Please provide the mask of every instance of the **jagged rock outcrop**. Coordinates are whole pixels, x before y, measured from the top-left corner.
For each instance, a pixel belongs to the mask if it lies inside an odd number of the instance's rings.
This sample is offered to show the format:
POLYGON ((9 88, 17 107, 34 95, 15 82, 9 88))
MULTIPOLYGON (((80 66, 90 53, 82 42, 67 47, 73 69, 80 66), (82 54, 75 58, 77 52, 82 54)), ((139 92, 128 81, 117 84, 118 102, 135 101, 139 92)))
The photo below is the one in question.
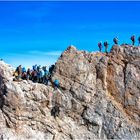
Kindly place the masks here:
POLYGON ((52 79, 59 79, 60 83, 60 89, 55 90, 51 84, 48 86, 24 80, 20 82, 13 81, 13 68, 3 62, 0 62, 0 137, 4 139, 46 139, 50 140, 75 139, 75 140, 82 139, 136 139, 140 138, 140 47, 135 47, 124 45, 122 46, 114 46, 109 54, 99 53, 100 52, 93 53, 89 53, 85 51, 79 51, 74 47, 70 46, 60 57, 56 64, 52 79), (51 114, 51 107, 54 103, 60 106, 60 111, 59 117, 54 118, 51 114))

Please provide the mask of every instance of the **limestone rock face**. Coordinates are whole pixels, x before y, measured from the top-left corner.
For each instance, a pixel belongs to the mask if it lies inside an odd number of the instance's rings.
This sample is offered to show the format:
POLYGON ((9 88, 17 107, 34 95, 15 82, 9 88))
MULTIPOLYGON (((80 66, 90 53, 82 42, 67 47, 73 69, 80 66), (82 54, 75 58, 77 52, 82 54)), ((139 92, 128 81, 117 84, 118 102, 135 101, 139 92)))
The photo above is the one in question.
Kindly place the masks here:
POLYGON ((97 52, 95 53, 89 53, 85 51, 78 51, 75 47, 71 46, 61 55, 57 62, 53 73, 52 80, 57 79, 60 81, 60 89, 55 90, 50 82, 49 86, 24 80, 20 82, 13 81, 13 68, 0 60, 0 139, 22 139, 67 140, 72 139, 76 140, 81 139, 85 140, 88 139, 136 139, 140 138, 140 47, 135 47, 124 45, 122 46, 113 46, 111 52, 107 54, 97 52), (56 104, 60 106, 60 111, 59 116, 55 118, 51 115, 52 107, 56 104))

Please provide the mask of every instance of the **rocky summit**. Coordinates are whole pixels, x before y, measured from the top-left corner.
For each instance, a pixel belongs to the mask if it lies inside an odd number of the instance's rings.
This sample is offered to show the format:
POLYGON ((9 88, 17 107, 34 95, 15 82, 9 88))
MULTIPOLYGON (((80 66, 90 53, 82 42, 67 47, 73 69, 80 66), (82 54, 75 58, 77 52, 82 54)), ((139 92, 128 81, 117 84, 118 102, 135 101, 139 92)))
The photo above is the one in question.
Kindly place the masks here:
POLYGON ((60 81, 60 89, 54 89, 51 83, 48 86, 30 81, 23 80, 19 82, 17 81, 13 81, 13 73, 14 69, 9 65, 5 64, 2 60, 0 63, 0 139, 21 140, 29 139, 30 140, 67 140, 74 139, 72 140, 105 139, 140 139, 140 47, 136 47, 128 45, 124 45, 120 46, 113 46, 109 54, 97 52, 90 53, 85 51, 78 51, 75 47, 71 46, 65 51, 61 55, 55 65, 55 69, 52 76, 52 80, 57 79, 60 81), (60 111, 57 117, 52 116, 51 110, 56 103, 59 107, 60 111))

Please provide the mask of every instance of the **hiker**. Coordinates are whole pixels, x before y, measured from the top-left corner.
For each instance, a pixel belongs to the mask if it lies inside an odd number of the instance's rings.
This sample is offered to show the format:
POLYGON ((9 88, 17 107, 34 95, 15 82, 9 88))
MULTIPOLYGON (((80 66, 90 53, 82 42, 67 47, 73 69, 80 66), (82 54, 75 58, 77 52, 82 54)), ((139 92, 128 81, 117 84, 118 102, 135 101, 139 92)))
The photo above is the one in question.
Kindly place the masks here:
POLYGON ((140 35, 138 38, 138 46, 140 46, 140 35))
POLYGON ((57 115, 58 118, 60 111, 59 106, 57 104, 52 108, 51 113, 51 115, 54 116, 55 119, 57 115))
POLYGON ((36 64, 32 66, 34 71, 37 71, 37 64, 36 64))
POLYGON ((100 53, 102 49, 102 44, 101 40, 98 44, 99 49, 100 53))
POLYGON ((52 74, 55 68, 55 65, 51 65, 49 68, 49 72, 48 77, 49 81, 53 82, 52 81, 52 77, 51 79, 52 75, 52 74))
POLYGON ((55 89, 59 88, 59 81, 60 80, 56 79, 54 81, 54 87, 55 89))
POLYGON ((35 69, 34 72, 33 70, 31 74, 32 76, 32 80, 33 82, 37 82, 37 71, 35 69))
POLYGON ((118 45, 118 40, 119 42, 118 37, 115 37, 113 40, 114 44, 117 45, 118 45))
POLYGON ((132 35, 130 39, 131 39, 132 43, 133 47, 135 43, 135 35, 132 35))
POLYGON ((37 67, 37 71, 38 73, 41 67, 41 65, 40 65, 38 66, 37 67))
POLYGON ((28 68, 27 71, 27 77, 26 75, 27 80, 31 80, 31 75, 32 77, 30 68, 28 68))
POLYGON ((33 82, 37 82, 37 65, 34 65, 33 67, 33 71, 31 73, 31 77, 33 82))
POLYGON ((46 66, 42 67, 42 68, 44 71, 44 75, 43 80, 44 84, 48 85, 49 79, 49 73, 46 68, 46 66))
POLYGON ((28 79, 26 77, 26 70, 24 66, 22 69, 22 79, 24 80, 28 79))
POLYGON ((18 78, 18 72, 16 67, 15 73, 14 71, 13 76, 16 77, 12 80, 16 81, 18 78))
POLYGON ((51 65, 49 68, 49 72, 51 75, 55 67, 55 65, 51 65))
POLYGON ((18 80, 20 80, 22 76, 22 68, 20 64, 17 68, 18 76, 18 80))
POLYGON ((44 83, 44 70, 41 68, 40 67, 39 72, 40 73, 39 75, 40 77, 39 76, 39 81, 40 83, 44 83))
POLYGON ((109 46, 108 41, 105 41, 104 44, 105 48, 105 52, 108 53, 107 48, 108 50, 108 44, 109 46))
POLYGON ((37 66, 37 83, 39 83, 40 75, 40 66, 37 66))

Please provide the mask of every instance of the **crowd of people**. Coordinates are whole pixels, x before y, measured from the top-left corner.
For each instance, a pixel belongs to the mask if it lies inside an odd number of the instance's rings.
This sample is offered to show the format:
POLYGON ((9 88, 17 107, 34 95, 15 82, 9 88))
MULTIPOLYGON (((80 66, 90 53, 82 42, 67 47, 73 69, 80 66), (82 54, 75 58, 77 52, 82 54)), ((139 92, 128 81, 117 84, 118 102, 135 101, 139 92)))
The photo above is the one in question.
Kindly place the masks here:
POLYGON ((52 82, 51 76, 52 78, 52 74, 55 67, 55 65, 51 65, 49 68, 49 70, 47 70, 47 66, 45 66, 41 67, 41 65, 37 66, 39 65, 33 65, 32 69, 28 68, 26 71, 26 68, 21 66, 20 64, 16 69, 13 75, 15 76, 14 81, 29 80, 31 80, 36 83, 41 83, 47 85, 48 85, 49 80, 52 84, 53 83, 54 87, 57 88, 59 87, 59 81, 60 80, 56 79, 53 81, 52 82))
MULTIPOLYGON (((102 41, 101 40, 98 44, 99 50, 101 52, 104 44, 105 50, 105 52, 108 53, 108 48, 109 44, 108 41, 105 41, 102 45, 102 41)), ((132 35, 130 38, 132 42, 132 45, 135 45, 136 39, 135 35, 132 35)), ((113 40, 114 44, 117 45, 118 45, 119 40, 118 37, 115 37, 113 40)), ((138 38, 138 46, 140 46, 140 35, 138 38)))
MULTIPOLYGON (((29 67, 26 71, 26 68, 21 66, 20 64, 16 69, 13 75, 15 76, 14 81, 29 80, 31 80, 36 83, 41 83, 47 85, 50 81, 54 87, 54 89, 58 89, 59 87, 59 80, 57 79, 56 78, 53 82, 52 79, 52 75, 55 68, 55 65, 51 65, 48 70, 46 66, 41 67, 41 65, 33 65, 31 70, 29 67)), ((51 111, 51 115, 55 117, 54 118, 59 115, 60 110, 59 109, 59 105, 55 104, 52 108, 51 111)), ((109 44, 108 41, 105 41, 102 45, 102 41, 101 40, 98 44, 99 49, 100 53, 102 50, 103 44, 105 48, 105 52, 108 53, 108 48, 109 44)), ((114 44, 117 45, 118 45, 119 40, 118 37, 115 37, 113 40, 114 44)), ((136 44, 135 43, 135 35, 131 36, 132 45, 136 44)), ((140 44, 140 35, 138 38, 138 47, 140 44)))
MULTIPOLYGON (((53 84, 55 88, 59 87, 59 81, 60 80, 56 79, 53 81, 51 80, 53 69, 54 71, 55 65, 51 65, 49 68, 49 69, 48 71, 46 66, 41 67, 41 65, 37 65, 37 64, 32 66, 32 69, 28 68, 26 71, 26 68, 21 66, 20 64, 16 69, 14 73, 15 78, 14 79, 15 81, 26 80, 32 80, 33 82, 42 83, 46 85, 48 85, 49 80, 53 84)), ((105 50, 105 52, 108 53, 108 48, 109 44, 108 41, 105 41, 102 45, 102 41, 101 40, 98 44, 99 50, 101 52, 104 44, 105 50)), ((135 35, 132 35, 130 38, 132 42, 132 45, 135 45, 136 39, 135 40, 135 35)), ((115 37, 113 40, 114 44, 117 45, 118 45, 119 40, 118 37, 115 37)), ((140 44, 140 35, 138 38, 138 47, 140 44)))

